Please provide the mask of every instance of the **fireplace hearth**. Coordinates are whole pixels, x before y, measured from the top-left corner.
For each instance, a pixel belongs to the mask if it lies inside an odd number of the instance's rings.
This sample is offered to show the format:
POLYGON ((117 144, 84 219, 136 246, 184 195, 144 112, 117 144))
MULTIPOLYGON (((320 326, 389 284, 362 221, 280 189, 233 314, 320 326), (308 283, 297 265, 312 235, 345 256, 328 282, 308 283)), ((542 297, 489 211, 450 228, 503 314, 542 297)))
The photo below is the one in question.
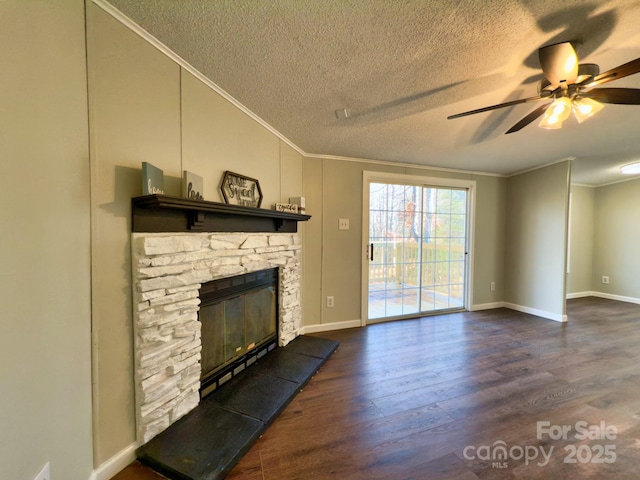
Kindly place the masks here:
POLYGON ((302 335, 282 348, 278 348, 241 375, 237 376, 203 399, 197 407, 136 451, 139 460, 170 479, 213 480, 223 479, 241 458, 338 347, 338 342, 313 336, 302 335))

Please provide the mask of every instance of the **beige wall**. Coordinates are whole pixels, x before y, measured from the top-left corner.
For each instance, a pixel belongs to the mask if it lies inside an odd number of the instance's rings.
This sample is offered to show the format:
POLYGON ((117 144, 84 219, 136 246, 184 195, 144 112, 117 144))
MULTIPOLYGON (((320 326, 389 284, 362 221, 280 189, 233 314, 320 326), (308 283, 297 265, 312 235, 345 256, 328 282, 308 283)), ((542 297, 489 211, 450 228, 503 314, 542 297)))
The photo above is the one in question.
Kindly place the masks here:
POLYGON ((476 176, 476 211, 474 265, 474 286, 473 297, 474 305, 480 305, 491 304, 503 301, 505 296, 505 266, 506 234, 507 179, 487 176, 476 176), (496 282, 496 290, 491 292, 490 287, 491 282, 496 282))
MULTIPOLYGON (((280 140, 225 99, 216 94, 206 85, 189 73, 182 71, 182 107, 183 145, 182 168, 197 173, 205 178, 205 200, 222 201, 222 197, 218 190, 219 184, 225 170, 229 170, 259 179, 264 197, 262 208, 271 208, 272 203, 281 202, 280 191, 281 186, 280 149, 280 140)), ((298 192, 300 187, 301 178, 298 182, 298 192)), ((301 164, 301 156, 296 161, 301 164)), ((179 162, 179 155, 174 160, 179 162)))
POLYGON ((595 188, 572 185, 571 190, 569 240, 569 271, 567 275, 567 295, 578 294, 582 293, 587 294, 592 290, 592 284, 594 233, 594 206, 595 188))
POLYGON ((222 201, 218 189, 222 173, 228 170, 258 178, 264 194, 263 208, 302 194, 302 156, 161 52, 96 6, 88 2, 88 40, 91 146, 93 306, 95 459, 98 466, 135 442, 130 261, 130 198, 141 194, 141 162, 147 161, 164 170, 166 194, 179 195, 182 170, 188 170, 203 176, 205 200, 222 201))
POLYGON ((570 235, 570 272, 568 276, 567 295, 593 294, 640 303, 640 284, 637 273, 640 266, 640 261, 635 253, 640 242, 640 218, 638 207, 640 203, 640 180, 636 179, 628 181, 596 188, 572 186, 571 230, 570 235), (610 281, 609 285, 601 283, 604 275, 609 276, 610 281))
POLYGON ((595 188, 594 209, 594 256, 592 284, 592 290, 606 294, 627 297, 636 300, 640 300, 640 256, 637 249, 640 244, 640 180, 634 180, 616 184, 595 188), (604 274, 610 277, 609 285, 602 284, 601 278, 604 274))
MULTIPOLYGON (((92 265, 94 360, 93 372, 95 404, 94 408, 96 465, 100 464, 134 441, 133 357, 132 346, 130 236, 130 198, 141 195, 140 162, 147 161, 164 170, 165 174, 176 178, 180 177, 180 67, 98 8, 88 3, 89 40, 88 44, 92 183, 92 265)), ((176 180, 165 185, 168 194, 179 194, 179 184, 176 180)))
POLYGON ((504 251, 506 179, 496 177, 446 172, 424 168, 409 168, 384 164, 315 158, 304 158, 304 192, 307 203, 307 213, 314 216, 304 229, 305 260, 304 309, 303 322, 308 327, 338 323, 361 321, 361 275, 362 263, 365 254, 362 250, 362 187, 363 171, 371 171, 434 177, 444 177, 476 181, 476 226, 473 288, 473 305, 480 305, 502 301, 504 284, 504 251), (338 230, 339 218, 349 218, 350 230, 338 230), (335 297, 335 306, 327 309, 325 299, 329 295, 335 297), (496 282, 496 291, 491 292, 489 287, 492 281, 496 282))
POLYGON ((89 175, 84 27, 84 5, 82 0, 44 1, 4 0, 0 4, 0 56, 3 60, 3 72, 0 76, 0 151, 3 184, 0 190, 0 217, 2 221, 0 273, 0 302, 2 309, 0 329, 0 479, 32 480, 48 461, 52 479, 88 479, 92 470, 91 434, 90 273, 89 175))
POLYGON ((570 171, 570 160, 509 178, 507 185, 506 254, 505 261, 506 284, 505 289, 505 301, 513 306, 560 321, 565 312, 566 242, 568 227, 568 210, 570 171))

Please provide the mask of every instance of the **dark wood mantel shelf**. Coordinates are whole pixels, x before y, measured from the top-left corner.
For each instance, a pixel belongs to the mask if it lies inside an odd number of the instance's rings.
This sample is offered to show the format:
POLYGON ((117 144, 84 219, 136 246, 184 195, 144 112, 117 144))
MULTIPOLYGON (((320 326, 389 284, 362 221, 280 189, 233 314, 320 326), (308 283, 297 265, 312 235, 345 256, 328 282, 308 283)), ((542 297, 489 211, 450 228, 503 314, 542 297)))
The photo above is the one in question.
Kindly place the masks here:
POLYGON ((297 232, 297 223, 301 221, 308 221, 311 216, 250 207, 240 206, 208 201, 198 200, 154 194, 132 198, 132 232, 276 232, 293 233, 297 232))

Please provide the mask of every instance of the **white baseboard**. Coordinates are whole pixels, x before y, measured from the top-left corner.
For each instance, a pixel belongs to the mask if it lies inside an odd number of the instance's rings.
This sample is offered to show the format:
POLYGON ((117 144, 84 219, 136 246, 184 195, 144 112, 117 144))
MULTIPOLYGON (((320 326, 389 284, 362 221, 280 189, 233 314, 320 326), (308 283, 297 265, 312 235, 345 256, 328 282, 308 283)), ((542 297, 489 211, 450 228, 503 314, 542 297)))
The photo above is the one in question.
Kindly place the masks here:
POLYGON ((313 333, 336 330, 351 328, 361 327, 361 320, 350 320, 352 321, 332 322, 334 323, 319 324, 303 326, 300 330, 301 334, 313 333))
POLYGON ((595 292, 590 292, 592 296, 613 300, 631 303, 640 304, 640 298, 630 297, 611 294, 606 293, 602 292, 597 292, 593 291, 595 292))
POLYGON ((640 304, 640 298, 624 296, 607 293, 603 292, 591 291, 586 291, 584 292, 579 292, 567 294, 566 298, 569 299, 588 297, 590 296, 625 302, 629 303, 640 304))
POLYGON ((559 322, 567 322, 567 315, 564 315, 532 308, 515 304, 505 302, 504 306, 513 310, 534 315, 540 317, 552 320, 559 322))
POLYGON ((493 303, 476 304, 472 305, 470 309, 470 311, 478 311, 491 309, 502 308, 506 306, 505 302, 491 302, 493 303))
POLYGON ((96 469, 92 473, 89 480, 109 480, 133 462, 136 458, 135 450, 138 448, 139 444, 134 442, 103 463, 96 469))
POLYGON ((566 294, 566 299, 571 299, 582 298, 592 296, 594 296, 594 292, 590 291, 584 291, 582 292, 578 292, 570 293, 566 294))

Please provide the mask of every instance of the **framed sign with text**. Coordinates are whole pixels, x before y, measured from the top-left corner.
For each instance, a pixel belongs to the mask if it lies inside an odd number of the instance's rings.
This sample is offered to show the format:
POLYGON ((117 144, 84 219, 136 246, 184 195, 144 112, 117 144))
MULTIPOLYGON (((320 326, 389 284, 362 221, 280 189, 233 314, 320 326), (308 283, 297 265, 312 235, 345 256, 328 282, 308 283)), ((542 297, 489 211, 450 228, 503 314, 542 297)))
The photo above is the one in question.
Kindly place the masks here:
POLYGON ((221 188, 222 193, 225 203, 230 204, 259 208, 262 202, 263 195, 258 180, 234 172, 226 171, 222 177, 221 188))

